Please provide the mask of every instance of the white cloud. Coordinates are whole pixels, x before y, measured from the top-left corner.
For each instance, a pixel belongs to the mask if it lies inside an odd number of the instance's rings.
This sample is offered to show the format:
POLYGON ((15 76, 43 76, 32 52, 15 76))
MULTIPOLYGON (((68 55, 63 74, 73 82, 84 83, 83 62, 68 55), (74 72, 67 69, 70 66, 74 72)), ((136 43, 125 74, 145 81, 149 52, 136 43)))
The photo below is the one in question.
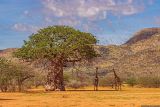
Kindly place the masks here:
MULTIPOLYGON (((146 2, 146 0, 41 0, 42 2, 44 18, 46 22, 53 22, 53 20, 55 24, 55 18, 58 18, 58 20, 56 24, 61 24, 68 25, 72 26, 73 24, 75 26, 79 24, 83 24, 84 22, 84 20, 91 21, 96 21, 100 20, 107 19, 108 13, 113 13, 111 14, 119 16, 124 15, 122 16, 132 15, 141 12, 144 8, 143 2, 146 2), (73 20, 74 18, 74 22, 73 20)), ((147 0, 150 1, 152 0, 147 0)))
MULTIPOLYGON (((146 2, 146 0, 41 0, 39 1, 43 4, 42 5, 41 9, 39 9, 40 15, 42 15, 43 19, 42 23, 43 25, 41 26, 56 25, 67 25, 76 27, 79 26, 83 27, 87 29, 93 28, 96 20, 97 21, 107 19, 108 15, 113 14, 111 15, 122 16, 126 16, 135 14, 141 12, 144 8, 144 2, 146 2)), ((19 31, 28 31, 32 32, 37 30, 39 27, 34 26, 30 25, 22 24, 18 23, 14 25, 13 28, 19 31)), ((31 13, 29 13, 33 11, 31 11, 25 10, 23 14, 27 16, 34 15, 36 14, 31 13)), ((151 1, 153 2, 153 0, 148 0, 148 2, 151 1)))
POLYGON ((63 18, 59 20, 58 19, 58 23, 57 21, 58 25, 66 25, 75 26, 81 23, 80 22, 80 21, 74 18, 74 17, 72 18, 63 18))
POLYGON ((37 31, 40 27, 35 26, 31 25, 23 24, 19 23, 17 23, 13 25, 12 29, 17 30, 15 31, 28 32, 32 32, 32 33, 37 31))
POLYGON ((25 10, 24 13, 24 15, 29 15, 29 11, 27 10, 25 10))
MULTIPOLYGON (((48 24, 57 25, 63 25, 76 26, 74 27, 80 26, 86 28, 86 26, 90 29, 92 28, 95 29, 97 29, 97 28, 93 28, 96 20, 97 21, 107 19, 108 15, 125 16, 132 15, 140 12, 143 11, 145 4, 144 6, 144 2, 147 3, 146 0, 41 0, 42 4, 42 8, 44 17, 44 21, 48 24), (89 25, 85 25, 89 22, 90 23, 89 25)), ((152 0, 148 0, 148 2, 150 1, 154 1, 152 0)))
POLYGON ((96 17, 97 19, 100 17, 97 17, 105 14, 103 13, 112 12, 118 12, 120 14, 125 15, 129 15, 134 14, 139 12, 139 8, 137 8, 143 6, 139 4, 138 5, 134 5, 134 2, 138 0, 44 0, 46 1, 42 1, 43 7, 44 5, 45 12, 53 15, 54 16, 61 17, 74 16, 72 17, 77 16, 83 18, 88 18, 88 19, 92 17, 96 17))

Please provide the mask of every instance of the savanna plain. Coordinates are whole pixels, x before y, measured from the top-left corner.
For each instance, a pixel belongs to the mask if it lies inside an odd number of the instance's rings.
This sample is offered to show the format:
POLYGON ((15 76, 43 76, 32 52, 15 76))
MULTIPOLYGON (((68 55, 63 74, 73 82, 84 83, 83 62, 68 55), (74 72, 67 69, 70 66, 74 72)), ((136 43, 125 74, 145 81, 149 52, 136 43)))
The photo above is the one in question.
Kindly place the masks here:
POLYGON ((67 89, 67 91, 59 92, 60 91, 50 92, 45 92, 42 88, 36 89, 32 89, 25 92, 19 93, 20 92, 14 93, 0 93, 0 107, 135 107, 152 106, 156 106, 160 105, 160 89, 158 88, 137 88, 125 87, 120 91, 113 91, 115 90, 109 87, 101 87, 100 86, 99 91, 92 91, 94 87, 85 87, 87 88, 73 90, 71 89, 67 89))

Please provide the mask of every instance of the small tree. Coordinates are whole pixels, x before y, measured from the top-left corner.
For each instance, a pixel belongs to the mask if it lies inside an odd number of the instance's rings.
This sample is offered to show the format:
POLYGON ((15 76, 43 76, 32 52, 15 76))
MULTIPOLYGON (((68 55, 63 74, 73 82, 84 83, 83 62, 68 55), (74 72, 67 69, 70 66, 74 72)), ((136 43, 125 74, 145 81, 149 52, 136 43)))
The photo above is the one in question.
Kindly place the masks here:
POLYGON ((157 76, 152 75, 148 76, 143 76, 138 79, 139 86, 140 85, 143 87, 149 87, 152 88, 150 87, 159 88, 160 86, 160 78, 157 74, 157 76))
POLYGON ((102 86, 111 86, 113 89, 114 83, 114 78, 113 77, 105 76, 104 77, 103 76, 101 80, 100 78, 99 85, 102 86))
POLYGON ((71 62, 75 62, 84 60, 88 60, 93 58, 96 57, 96 52, 94 51, 93 44, 96 44, 97 40, 96 39, 92 34, 79 31, 67 26, 52 26, 45 28, 38 31, 39 32, 30 36, 28 41, 24 41, 24 44, 15 54, 16 57, 24 59, 28 61, 38 61, 47 62, 47 68, 49 68, 51 72, 49 72, 47 78, 48 78, 48 82, 51 86, 52 83, 55 89, 60 89, 61 91, 65 90, 63 76, 63 67, 66 63, 71 62))
POLYGON ((25 80, 26 81, 28 79, 29 79, 34 77, 34 73, 32 69, 28 67, 27 67, 24 65, 14 65, 12 66, 14 70, 11 70, 14 72, 13 76, 14 74, 14 78, 17 83, 18 89, 18 91, 22 91, 22 86, 25 80))
POLYGON ((11 80, 12 76, 10 70, 10 62, 4 58, 0 57, 0 87, 2 92, 6 92, 8 88, 9 82, 11 80))
POLYGON ((138 84, 136 78, 134 77, 130 77, 132 78, 128 78, 126 81, 127 84, 133 87, 137 84, 138 84))
POLYGON ((8 60, 4 58, 0 58, 0 75, 1 73, 0 78, 0 88, 2 92, 11 91, 9 90, 15 91, 16 89, 16 87, 18 87, 18 91, 21 91, 22 89, 23 82, 28 79, 32 78, 34 74, 33 75, 33 70, 32 70, 27 67, 23 65, 18 65, 14 64, 10 61, 8 61, 8 60))

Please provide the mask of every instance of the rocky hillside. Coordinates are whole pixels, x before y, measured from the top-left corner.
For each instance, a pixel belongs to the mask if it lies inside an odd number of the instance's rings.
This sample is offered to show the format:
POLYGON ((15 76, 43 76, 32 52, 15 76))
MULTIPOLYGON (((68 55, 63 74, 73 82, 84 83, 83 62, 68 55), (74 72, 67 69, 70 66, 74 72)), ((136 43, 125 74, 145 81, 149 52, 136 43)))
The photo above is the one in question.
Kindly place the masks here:
POLYGON ((146 28, 144 29, 143 29, 135 33, 135 35, 124 44, 128 44, 127 45, 133 44, 139 41, 151 38, 153 35, 160 33, 160 28, 146 28))
POLYGON ((7 48, 9 49, 0 50, 0 57, 3 57, 12 58, 12 54, 10 54, 18 49, 14 48, 7 48))
POLYGON ((118 46, 114 45, 108 46, 99 46, 99 50, 101 53, 103 57, 101 59, 101 63, 99 63, 100 66, 105 68, 107 70, 105 71, 115 68, 118 74, 126 77, 136 75, 136 76, 151 75, 149 74, 156 75, 160 75, 160 32, 160 28, 147 28, 149 29, 144 29, 135 34, 137 36, 133 36, 129 41, 122 45, 118 46), (146 33, 146 37, 145 35, 146 33))
MULTIPOLYGON (((96 68, 94 67, 97 66, 100 68, 100 71, 98 71, 108 75, 110 74, 110 69, 115 68, 117 72, 120 76, 132 76, 134 75, 139 76, 151 74, 156 75, 160 75, 160 28, 146 28, 148 29, 144 29, 138 32, 129 40, 124 44, 122 45, 116 46, 118 45, 100 46, 99 45, 95 46, 95 48, 97 51, 101 56, 102 57, 99 57, 94 60, 94 64, 92 68, 96 68)), ((0 53, 0 57, 3 56, 9 59, 11 59, 15 61, 20 62, 20 61, 12 57, 11 53, 15 51, 17 49, 8 49, 4 50, 1 50, 0 53)))

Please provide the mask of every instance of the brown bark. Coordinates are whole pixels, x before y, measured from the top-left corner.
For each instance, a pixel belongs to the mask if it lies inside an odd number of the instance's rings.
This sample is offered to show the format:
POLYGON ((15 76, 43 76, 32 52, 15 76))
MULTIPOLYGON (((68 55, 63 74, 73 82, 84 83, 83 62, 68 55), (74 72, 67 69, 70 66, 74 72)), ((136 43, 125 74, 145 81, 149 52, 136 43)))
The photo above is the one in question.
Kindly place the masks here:
POLYGON ((6 85, 3 85, 0 87, 2 92, 7 92, 7 88, 8 89, 6 85))
POLYGON ((56 90, 65 91, 65 89, 63 77, 63 62, 62 58, 57 58, 51 62, 51 71, 48 75, 48 81, 49 85, 51 85, 55 88, 52 90, 56 90))

